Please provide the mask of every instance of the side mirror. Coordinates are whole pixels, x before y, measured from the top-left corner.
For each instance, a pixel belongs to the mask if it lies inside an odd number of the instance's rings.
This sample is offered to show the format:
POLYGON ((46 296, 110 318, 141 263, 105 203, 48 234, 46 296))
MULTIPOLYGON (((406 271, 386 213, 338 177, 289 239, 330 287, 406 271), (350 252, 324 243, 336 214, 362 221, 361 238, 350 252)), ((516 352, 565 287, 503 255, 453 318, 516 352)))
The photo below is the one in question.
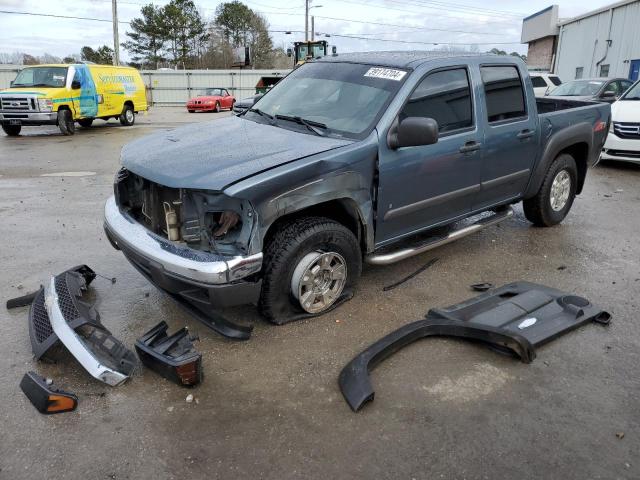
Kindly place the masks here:
POLYGON ((286 52, 288 57, 292 57, 292 55, 293 53, 291 48, 287 48, 287 51, 286 52))
POLYGON ((75 90, 76 89, 81 89, 81 85, 80 81, 76 80, 73 80, 71 84, 71 88, 75 90))
POLYGON ((394 149, 402 147, 430 145, 437 143, 439 134, 437 122, 433 118, 417 117, 408 117, 400 121, 396 121, 389 131, 387 138, 389 148, 394 149))
POLYGON ((603 98, 612 99, 617 97, 616 93, 613 91, 606 91, 601 94, 601 98, 603 98))
POLYGON ((14 83, 13 79, 11 82, 10 80, 10 87, 13 87, 14 83))
POLYGON ((337 48, 334 44, 334 46, 332 46, 332 53, 333 55, 337 55, 337 48))

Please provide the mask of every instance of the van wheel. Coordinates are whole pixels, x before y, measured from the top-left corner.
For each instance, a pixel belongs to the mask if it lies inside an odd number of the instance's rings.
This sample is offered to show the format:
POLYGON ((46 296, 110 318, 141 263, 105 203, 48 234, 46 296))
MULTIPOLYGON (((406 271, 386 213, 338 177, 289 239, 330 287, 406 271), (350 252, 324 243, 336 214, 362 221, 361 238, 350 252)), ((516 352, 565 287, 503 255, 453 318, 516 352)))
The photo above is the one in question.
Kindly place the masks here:
POLYGON ((321 217, 309 217, 296 220, 280 228, 265 248, 262 289, 258 306, 259 310, 266 318, 275 323, 286 323, 287 319, 302 314, 318 315, 330 310, 343 293, 352 290, 357 283, 362 270, 362 254, 357 240, 352 232, 342 225, 330 219, 321 217))
POLYGON ((538 193, 534 197, 523 200, 523 208, 526 218, 536 226, 547 227, 559 224, 566 216, 571 208, 576 195, 577 181, 578 176, 576 164, 574 158, 568 154, 561 154, 553 161, 546 174, 538 193))
POLYGON ((2 124, 2 130, 9 136, 18 136, 20 133, 21 129, 21 125, 14 125, 2 124))
POLYGON ((124 126, 132 126, 135 122, 135 115, 132 105, 125 105, 121 114, 119 117, 120 123, 124 126))
POLYGON ((92 125, 94 119, 92 118, 84 118, 86 119, 82 119, 78 120, 78 123, 84 128, 90 128, 92 125))
POLYGON ((75 123, 73 119, 71 111, 66 109, 58 111, 57 119, 59 128, 62 134, 67 136, 75 134, 75 123))

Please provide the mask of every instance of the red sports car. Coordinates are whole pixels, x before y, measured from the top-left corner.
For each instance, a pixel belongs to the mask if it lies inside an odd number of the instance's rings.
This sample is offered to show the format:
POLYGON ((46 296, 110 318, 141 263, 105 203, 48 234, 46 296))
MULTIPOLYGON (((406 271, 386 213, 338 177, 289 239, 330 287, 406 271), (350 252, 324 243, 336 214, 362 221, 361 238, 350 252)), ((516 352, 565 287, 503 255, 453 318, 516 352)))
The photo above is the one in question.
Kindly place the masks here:
POLYGON ((235 98, 229 94, 227 90, 223 88, 209 88, 202 91, 200 95, 187 101, 187 110, 191 113, 198 111, 212 111, 219 112, 223 109, 228 109, 232 110, 235 102, 235 98))

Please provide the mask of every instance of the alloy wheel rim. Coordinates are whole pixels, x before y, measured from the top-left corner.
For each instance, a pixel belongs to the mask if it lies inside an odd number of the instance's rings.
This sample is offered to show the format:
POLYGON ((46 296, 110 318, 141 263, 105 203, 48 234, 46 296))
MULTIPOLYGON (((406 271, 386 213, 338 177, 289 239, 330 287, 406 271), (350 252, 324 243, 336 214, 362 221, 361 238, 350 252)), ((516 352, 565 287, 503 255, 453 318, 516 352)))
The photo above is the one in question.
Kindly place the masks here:
POLYGON ((127 110, 125 115, 128 122, 132 122, 133 120, 133 111, 131 110, 127 110))
POLYGON ((571 178, 569 174, 566 170, 562 170, 556 174, 551 186, 550 203, 553 210, 558 211, 562 210, 566 205, 570 196, 571 186, 571 178))
POLYGON ((344 288, 347 277, 347 265, 344 257, 335 252, 325 252, 315 251, 304 256, 294 270, 291 285, 292 292, 305 312, 315 314, 320 313, 328 309, 338 299, 344 288))

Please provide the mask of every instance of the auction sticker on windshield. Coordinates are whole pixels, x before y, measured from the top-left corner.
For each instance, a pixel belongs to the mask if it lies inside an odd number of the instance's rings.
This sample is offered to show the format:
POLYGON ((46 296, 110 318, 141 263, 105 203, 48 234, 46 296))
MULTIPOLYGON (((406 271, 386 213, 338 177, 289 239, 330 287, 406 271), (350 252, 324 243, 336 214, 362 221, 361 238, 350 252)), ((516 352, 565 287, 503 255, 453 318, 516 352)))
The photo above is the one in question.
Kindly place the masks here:
POLYGON ((364 75, 365 77, 369 77, 386 79, 390 80, 399 81, 405 76, 407 72, 400 70, 377 67, 373 67, 368 70, 364 75))

